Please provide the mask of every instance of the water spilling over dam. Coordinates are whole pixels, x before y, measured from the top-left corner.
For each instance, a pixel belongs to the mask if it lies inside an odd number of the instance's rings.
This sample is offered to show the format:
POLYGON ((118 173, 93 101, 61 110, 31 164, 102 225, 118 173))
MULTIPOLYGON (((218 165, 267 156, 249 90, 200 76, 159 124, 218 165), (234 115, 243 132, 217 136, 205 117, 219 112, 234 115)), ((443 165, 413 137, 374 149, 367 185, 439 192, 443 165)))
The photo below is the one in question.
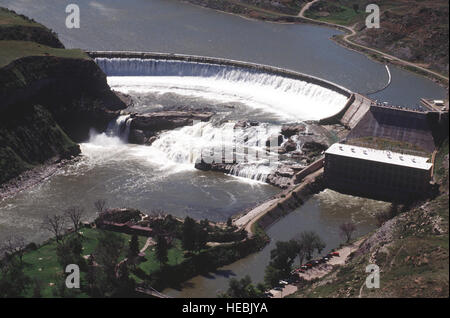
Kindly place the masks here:
POLYGON ((272 113, 286 121, 295 122, 306 120, 316 120, 336 114, 344 107, 350 92, 343 88, 332 83, 302 74, 266 66, 234 61, 195 57, 190 57, 186 59, 175 59, 171 56, 161 59, 156 58, 116 57, 98 57, 94 55, 96 62, 108 76, 108 81, 116 90, 128 92, 132 91, 141 92, 174 92, 185 95, 193 95, 216 99, 223 101, 241 101, 251 107, 264 110, 272 113))
MULTIPOLYGON (((199 123, 192 126, 162 133, 152 145, 152 158, 158 157, 161 164, 165 167, 168 162, 180 166, 193 168, 205 152, 222 147, 243 147, 244 143, 236 140, 245 140, 245 147, 249 147, 252 151, 262 151, 270 137, 280 133, 281 125, 289 123, 297 123, 309 120, 317 120, 337 114, 345 107, 351 93, 344 88, 327 81, 300 73, 268 66, 230 60, 195 56, 124 52, 89 52, 108 77, 108 83, 115 90, 135 96, 136 106, 128 111, 133 112, 150 112, 161 111, 170 103, 177 107, 186 107, 186 103, 191 103, 192 109, 207 108, 215 114, 210 123, 199 123), (241 119, 258 121, 261 125, 257 127, 248 127, 242 131, 229 131, 241 119)), ((276 169, 276 165, 269 166, 267 158, 254 160, 242 160, 243 154, 238 151, 234 166, 226 170, 229 174, 258 181, 265 181, 268 175, 276 169)))

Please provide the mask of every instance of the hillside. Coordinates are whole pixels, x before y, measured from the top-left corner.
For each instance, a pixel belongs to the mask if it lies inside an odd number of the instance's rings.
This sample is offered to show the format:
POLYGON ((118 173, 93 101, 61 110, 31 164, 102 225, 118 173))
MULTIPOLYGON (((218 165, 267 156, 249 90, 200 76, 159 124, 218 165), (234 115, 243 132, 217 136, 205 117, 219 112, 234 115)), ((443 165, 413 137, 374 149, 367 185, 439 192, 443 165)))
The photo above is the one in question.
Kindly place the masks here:
POLYGON ((217 10, 264 20, 271 20, 279 18, 281 16, 293 16, 297 15, 300 9, 309 0, 282 0, 278 1, 264 0, 181 0, 192 4, 217 10))
POLYGON ((387 221, 375 231, 367 236, 365 240, 344 266, 335 268, 332 272, 320 279, 306 285, 298 291, 295 297, 449 297, 449 241, 448 222, 449 218, 448 155, 448 138, 442 146, 436 158, 436 181, 440 183, 440 194, 435 198, 408 208, 393 218, 387 221), (368 289, 365 285, 367 274, 364 270, 368 264, 377 264, 380 268, 380 289, 368 289))
POLYGON ((125 107, 124 103, 112 92, 107 84, 105 75, 92 59, 81 50, 66 50, 53 32, 45 27, 25 17, 6 9, 0 8, 0 181, 0 185, 27 170, 50 161, 54 162, 77 155, 81 152, 75 141, 85 139, 91 126, 100 130, 104 129, 111 118, 117 115, 117 111, 125 107))
POLYGON ((355 0, 320 0, 312 5, 306 13, 306 17, 319 20, 353 27, 357 34, 350 39, 357 43, 381 50, 396 57, 415 63, 448 76, 449 26, 449 2, 444 0, 394 0, 370 0, 365 1, 355 0), (365 25, 365 19, 367 15, 365 12, 366 4, 377 3, 381 12, 379 29, 367 29, 365 25))
MULTIPOLYGON (((307 20, 299 16, 301 8, 311 0, 286 0, 282 1, 260 0, 180 0, 200 6, 262 20, 295 23, 331 23, 343 31, 342 25, 346 27, 344 31, 349 33, 350 28, 356 33, 348 38, 354 43, 378 50, 437 73, 448 78, 449 70, 448 46, 449 26, 449 1, 440 0, 320 0, 313 3, 304 13, 304 17, 315 20, 307 20), (373 3, 379 5, 381 13, 380 19, 381 29, 366 29, 365 20, 367 16, 365 9, 367 5, 373 3)), ((343 40, 343 36, 336 36, 335 40, 344 45, 363 52, 371 57, 385 61, 380 55, 349 43, 343 40)), ((411 70, 432 77, 440 82, 443 78, 409 65, 395 61, 391 61, 411 70)), ((444 85, 449 81, 444 79, 444 85)))
POLYGON ((23 15, 19 15, 12 11, 0 7, 0 40, 14 40, 31 41, 48 46, 56 48, 64 48, 63 44, 59 40, 55 33, 46 27, 23 15))

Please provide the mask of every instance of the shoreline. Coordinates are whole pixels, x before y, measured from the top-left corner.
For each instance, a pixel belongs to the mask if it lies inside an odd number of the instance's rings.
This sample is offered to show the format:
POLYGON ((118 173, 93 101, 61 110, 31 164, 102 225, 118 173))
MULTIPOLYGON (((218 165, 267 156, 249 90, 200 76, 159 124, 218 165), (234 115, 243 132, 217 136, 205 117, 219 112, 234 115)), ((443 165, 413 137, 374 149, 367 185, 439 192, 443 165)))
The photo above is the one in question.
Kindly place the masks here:
MULTIPOLYGON (((333 249, 329 252, 336 252, 340 255, 332 258, 325 263, 320 265, 316 268, 310 269, 304 273, 298 273, 298 275, 301 279, 309 282, 315 280, 320 279, 330 273, 339 266, 345 265, 347 261, 351 258, 352 254, 359 249, 359 248, 367 238, 368 233, 357 238, 352 242, 345 244, 341 246, 336 249, 333 249)), ((301 285, 300 284, 289 284, 285 285, 281 291, 279 291, 271 288, 270 292, 273 296, 270 298, 283 298, 296 293, 301 285)))
MULTIPOLYGON (((393 60, 385 57, 392 54, 383 52, 383 54, 371 51, 372 52, 367 52, 368 49, 373 50, 380 50, 372 47, 368 47, 365 49, 359 46, 365 46, 349 40, 345 41, 344 37, 352 37, 358 33, 352 33, 348 27, 332 23, 325 22, 308 18, 304 16, 296 15, 291 15, 273 12, 275 18, 271 19, 269 18, 253 17, 240 13, 236 13, 213 8, 193 3, 188 0, 180 0, 181 2, 200 8, 212 10, 225 14, 231 15, 245 19, 255 21, 282 24, 306 24, 330 28, 346 33, 347 34, 331 36, 330 40, 345 48, 362 54, 372 61, 383 64, 389 63, 406 71, 408 71, 416 75, 424 77, 444 88, 448 89, 449 85, 449 79, 445 75, 433 70, 427 69, 430 72, 436 72, 446 79, 443 79, 430 73, 418 69, 417 66, 411 66, 405 65, 399 60, 413 64, 415 63, 407 61, 393 55, 392 56, 400 61, 393 60), (288 19, 292 19, 292 21, 285 21, 288 19)), ((265 12, 262 8, 259 12, 265 12)))
POLYGON ((0 202, 4 200, 8 199, 16 195, 25 190, 29 189, 42 183, 50 178, 56 174, 64 167, 81 159, 79 155, 71 159, 56 159, 50 160, 38 166, 32 168, 23 172, 16 177, 0 185, 0 202))

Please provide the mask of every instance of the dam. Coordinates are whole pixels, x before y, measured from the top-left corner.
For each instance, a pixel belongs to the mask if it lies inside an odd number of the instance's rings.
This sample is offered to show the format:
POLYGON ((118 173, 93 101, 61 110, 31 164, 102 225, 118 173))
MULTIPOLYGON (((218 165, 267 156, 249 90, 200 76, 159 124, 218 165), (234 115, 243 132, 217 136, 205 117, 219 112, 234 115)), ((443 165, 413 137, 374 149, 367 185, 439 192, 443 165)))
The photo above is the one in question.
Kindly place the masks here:
POLYGON ((273 112, 293 122, 307 120, 316 120, 334 115, 342 110, 353 93, 341 86, 322 79, 297 72, 270 66, 226 59, 188 55, 156 53, 132 52, 88 52, 107 75, 111 85, 116 86, 120 90, 150 91, 156 87, 170 88, 185 93, 188 89, 190 95, 200 91, 204 94, 213 94, 216 99, 219 94, 222 100, 244 100, 251 106, 273 112))

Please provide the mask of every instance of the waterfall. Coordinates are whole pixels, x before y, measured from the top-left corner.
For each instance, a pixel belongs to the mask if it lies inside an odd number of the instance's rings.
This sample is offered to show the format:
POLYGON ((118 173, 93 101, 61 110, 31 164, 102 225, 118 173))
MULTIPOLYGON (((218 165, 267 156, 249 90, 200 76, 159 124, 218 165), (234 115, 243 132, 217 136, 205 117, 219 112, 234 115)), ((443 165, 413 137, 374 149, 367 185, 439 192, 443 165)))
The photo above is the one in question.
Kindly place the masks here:
POLYGON ((265 182, 268 175, 274 171, 274 169, 267 165, 263 164, 245 164, 239 163, 232 168, 229 174, 235 176, 241 177, 258 181, 265 182))
POLYGON ((274 154, 268 155, 266 151, 266 142, 275 132, 279 132, 280 127, 264 125, 239 129, 234 129, 235 123, 226 123, 221 125, 215 126, 211 123, 200 122, 192 126, 187 126, 180 129, 163 133, 151 146, 153 152, 159 154, 161 163, 169 161, 182 165, 188 165, 193 168, 195 163, 215 152, 217 162, 234 164, 230 174, 260 181, 264 181, 273 168, 269 163, 272 162, 277 162, 277 158, 274 154), (224 156, 224 151, 229 154, 224 156))
POLYGON ((105 134, 111 137, 118 137, 124 142, 128 142, 129 135, 131 122, 132 122, 132 118, 130 118, 130 115, 122 115, 117 118, 117 119, 110 122, 108 126, 105 134))
POLYGON ((330 89, 303 80, 286 77, 254 69, 235 66, 174 60, 143 59, 133 58, 96 58, 96 62, 107 75, 110 86, 117 90, 127 92, 131 91, 144 92, 172 92, 213 98, 228 101, 240 101, 250 106, 274 113, 288 121, 295 122, 303 120, 316 120, 336 114, 344 107, 347 100, 346 96, 330 89))

